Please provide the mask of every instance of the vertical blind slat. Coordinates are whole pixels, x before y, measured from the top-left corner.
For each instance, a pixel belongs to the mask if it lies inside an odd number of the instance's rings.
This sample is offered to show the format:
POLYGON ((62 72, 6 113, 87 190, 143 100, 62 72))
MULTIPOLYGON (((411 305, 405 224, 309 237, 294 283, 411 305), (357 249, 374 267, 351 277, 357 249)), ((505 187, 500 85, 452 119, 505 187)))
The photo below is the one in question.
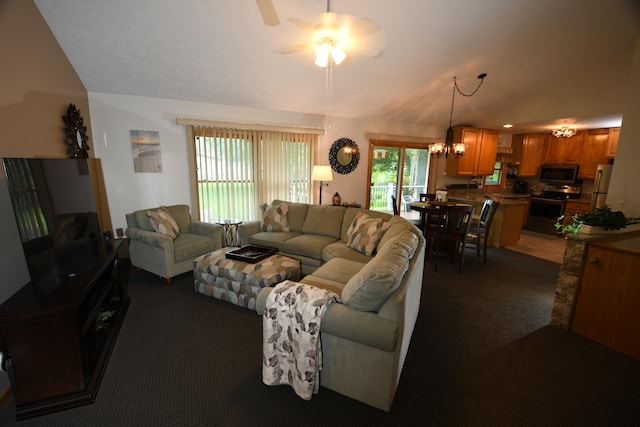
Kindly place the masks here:
POLYGON ((317 136, 313 134, 295 133, 194 126, 193 131, 196 156, 198 198, 201 202, 201 218, 209 222, 226 218, 235 218, 248 221, 260 218, 259 205, 277 199, 306 203, 311 203, 312 183, 310 179, 317 136))

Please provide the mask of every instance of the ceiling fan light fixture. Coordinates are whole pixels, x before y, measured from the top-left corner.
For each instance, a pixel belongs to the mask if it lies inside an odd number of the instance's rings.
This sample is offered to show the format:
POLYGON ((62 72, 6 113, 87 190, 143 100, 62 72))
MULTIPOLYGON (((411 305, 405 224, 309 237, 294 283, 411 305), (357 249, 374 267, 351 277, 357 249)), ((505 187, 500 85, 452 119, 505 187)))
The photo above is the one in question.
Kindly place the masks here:
POLYGON ((331 56, 333 60, 336 65, 340 64, 346 57, 346 55, 340 48, 336 47, 332 47, 330 51, 331 52, 331 56))
POLYGON ((346 53, 342 49, 338 47, 338 42, 334 39, 330 37, 322 37, 317 43, 315 64, 324 68, 328 66, 330 59, 337 65, 341 63, 346 57, 346 53))
POLYGON ((325 68, 328 65, 330 49, 329 45, 326 43, 321 43, 316 49, 316 58, 315 63, 317 66, 325 68))

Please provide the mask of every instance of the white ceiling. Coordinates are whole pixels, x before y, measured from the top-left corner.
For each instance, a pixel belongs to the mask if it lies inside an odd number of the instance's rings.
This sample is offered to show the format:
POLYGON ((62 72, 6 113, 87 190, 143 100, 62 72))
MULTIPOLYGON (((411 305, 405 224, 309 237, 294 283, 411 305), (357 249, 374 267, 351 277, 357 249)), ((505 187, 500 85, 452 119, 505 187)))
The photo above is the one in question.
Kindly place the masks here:
MULTIPOLYGON (((464 93, 476 89, 478 73, 489 74, 481 88, 473 98, 456 97, 454 122, 489 127, 499 126, 496 117, 508 120, 508 109, 621 52, 631 52, 640 29, 640 2, 633 0, 334 0, 331 5, 333 12, 369 18, 384 30, 365 38, 366 44, 384 51, 378 59, 356 54, 333 70, 331 103, 326 103, 326 71, 314 65, 313 52, 298 52, 283 56, 274 52, 277 48, 306 42, 304 31, 287 20, 296 17, 311 23, 318 23, 328 4, 323 0, 271 0, 281 23, 276 26, 265 26, 255 0, 34 0, 88 91, 166 98, 263 109, 324 114, 329 104, 332 115, 351 118, 383 119, 438 126, 448 126, 454 75, 464 93)), ((596 115, 571 119, 580 127, 603 127, 621 119, 622 104, 617 111, 598 111, 596 115)), ((548 128, 550 121, 518 124, 518 131, 548 128)), ((568 118, 556 117, 556 124, 568 118)), ((602 76, 603 81, 618 76, 602 76)))

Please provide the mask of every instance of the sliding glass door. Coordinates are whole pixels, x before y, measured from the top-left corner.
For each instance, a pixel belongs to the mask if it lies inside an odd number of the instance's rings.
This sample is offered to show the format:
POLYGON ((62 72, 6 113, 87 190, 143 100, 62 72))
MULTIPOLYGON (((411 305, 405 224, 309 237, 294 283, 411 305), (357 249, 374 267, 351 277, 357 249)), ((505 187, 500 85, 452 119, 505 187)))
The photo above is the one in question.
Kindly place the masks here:
POLYGON ((395 197, 399 214, 408 219, 417 219, 420 215, 409 208, 409 203, 414 200, 418 200, 420 193, 426 193, 428 173, 430 164, 429 149, 423 144, 413 144, 371 141, 372 149, 369 166, 370 190, 368 204, 370 209, 393 213, 392 195, 395 197))

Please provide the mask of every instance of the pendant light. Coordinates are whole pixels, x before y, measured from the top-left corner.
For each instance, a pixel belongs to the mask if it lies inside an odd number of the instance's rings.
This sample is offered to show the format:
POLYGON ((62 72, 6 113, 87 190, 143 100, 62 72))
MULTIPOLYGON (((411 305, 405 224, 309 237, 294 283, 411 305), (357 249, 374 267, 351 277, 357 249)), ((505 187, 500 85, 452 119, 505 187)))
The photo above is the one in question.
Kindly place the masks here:
POLYGON ((449 126, 446 133, 445 142, 443 143, 435 143, 430 145, 431 155, 436 158, 440 158, 444 155, 446 159, 450 155, 457 159, 463 156, 466 146, 462 143, 453 143, 453 134, 452 121, 456 91, 462 95, 462 96, 469 97, 473 96, 479 89, 487 75, 486 73, 482 73, 476 78, 480 79, 480 82, 474 91, 468 94, 463 93, 458 87, 456 77, 453 78, 452 100, 451 105, 449 126))

